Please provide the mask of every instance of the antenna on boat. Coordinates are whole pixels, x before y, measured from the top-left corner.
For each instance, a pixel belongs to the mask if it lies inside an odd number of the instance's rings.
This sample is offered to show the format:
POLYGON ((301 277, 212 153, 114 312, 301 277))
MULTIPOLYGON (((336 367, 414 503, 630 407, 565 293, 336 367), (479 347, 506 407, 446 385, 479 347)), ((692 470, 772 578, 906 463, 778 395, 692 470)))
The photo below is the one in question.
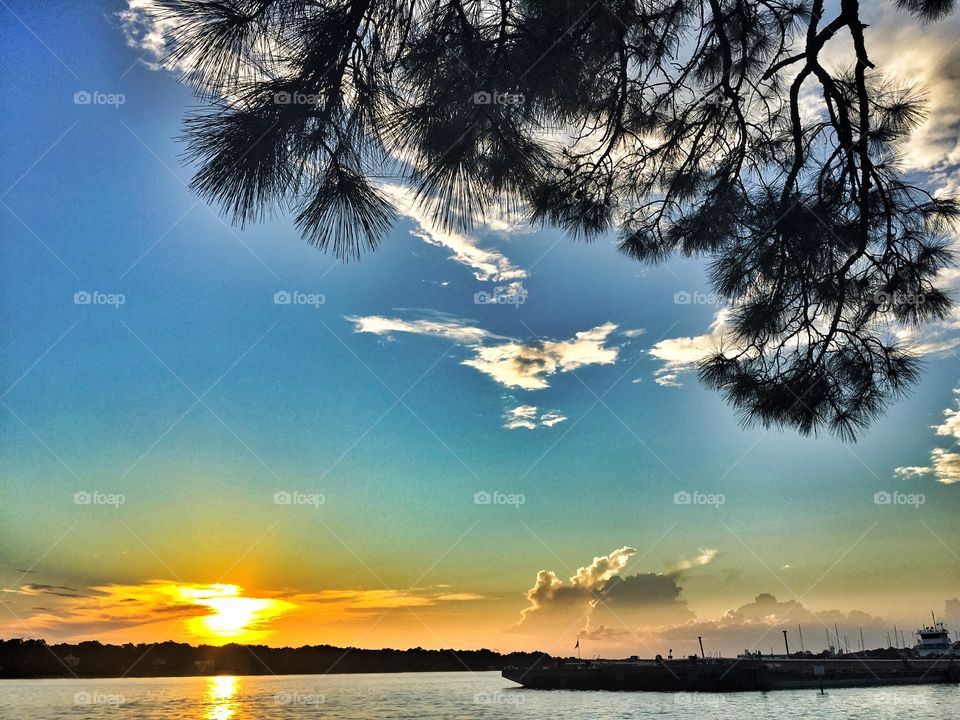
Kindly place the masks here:
POLYGON ((886 631, 886 635, 888 643, 888 644, 887 648, 892 647, 890 635, 889 631, 886 631))
POLYGON ((897 634, 898 632, 896 624, 894 622, 894 643, 899 650, 900 646, 899 639, 898 640, 897 634))
POLYGON ((931 611, 931 614, 933 622, 933 627, 935 630, 936 626, 936 622, 935 615, 934 611, 931 611))
POLYGON ((798 629, 801 646, 801 652, 805 654, 805 650, 802 633, 802 628, 800 624, 798 624, 798 629))
POLYGON ((698 636, 698 640, 700 645, 701 655, 702 658, 705 658, 703 647, 702 638, 702 636, 698 636))
POLYGON ((787 630, 782 630, 782 631, 784 638, 785 647, 786 655, 789 656, 789 648, 787 636, 787 630))
POLYGON ((838 650, 842 650, 843 647, 841 643, 837 625, 836 621, 835 623, 835 632, 838 650))
POLYGON ((862 630, 862 625, 859 629, 860 635, 860 651, 863 652, 865 651, 864 638, 862 630))

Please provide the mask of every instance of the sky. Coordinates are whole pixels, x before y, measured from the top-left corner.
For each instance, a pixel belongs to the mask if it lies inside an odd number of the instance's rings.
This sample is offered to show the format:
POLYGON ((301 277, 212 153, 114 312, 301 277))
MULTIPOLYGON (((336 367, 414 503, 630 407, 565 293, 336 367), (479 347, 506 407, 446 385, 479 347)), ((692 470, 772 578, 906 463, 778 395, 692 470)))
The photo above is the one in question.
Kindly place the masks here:
MULTIPOLYGON (((959 315, 912 338, 925 363, 923 380, 854 443, 739 426, 732 410, 696 381, 695 362, 723 326, 723 307, 710 292, 701 262, 679 259, 651 269, 619 256, 610 237, 587 244, 499 216, 467 233, 443 232, 407 204, 401 184, 384 188, 406 211, 379 251, 346 265, 304 243, 287 215, 245 228, 233 227, 188 189, 192 169, 182 163, 181 120, 199 101, 156 63, 156 39, 143 24, 146 1, 51 4, 0 2, 2 114, 0 156, 0 637, 42 637, 50 641, 323 643, 364 647, 481 647, 570 653, 578 637, 585 656, 693 652, 700 634, 709 653, 779 647, 780 629, 804 626, 808 649, 822 649, 834 621, 851 641, 862 626, 869 646, 884 645, 893 625, 911 631, 934 612, 960 630, 959 315)), ((867 29, 873 55, 897 73, 928 86, 929 118, 908 147, 907 165, 934 188, 960 188, 960 53, 957 18, 923 28, 886 6, 867 29)), ((947 271, 943 282, 960 289, 960 273, 947 271)))

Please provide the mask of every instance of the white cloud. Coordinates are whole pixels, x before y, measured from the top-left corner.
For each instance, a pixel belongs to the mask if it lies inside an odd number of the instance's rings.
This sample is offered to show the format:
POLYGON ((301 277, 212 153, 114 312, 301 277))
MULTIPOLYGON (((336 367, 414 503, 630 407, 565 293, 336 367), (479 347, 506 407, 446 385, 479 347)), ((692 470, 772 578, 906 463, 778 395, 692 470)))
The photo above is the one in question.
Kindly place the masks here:
POLYGON ((541 415, 540 420, 541 424, 547 427, 551 427, 567 420, 568 418, 556 410, 552 410, 546 412, 541 415))
MULTIPOLYGON (((907 479, 932 475, 940 482, 944 484, 953 484, 960 483, 960 440, 960 400, 956 400, 956 408, 946 408, 943 412, 945 418, 942 423, 933 427, 936 435, 954 439, 954 449, 936 448, 931 450, 930 465, 924 466, 909 466, 897 467, 894 472, 897 476, 907 479)), ((955 388, 953 392, 960 395, 960 388, 955 388)))
POLYGON ((173 29, 174 21, 160 19, 157 14, 158 6, 157 0, 127 0, 127 8, 118 13, 124 35, 128 46, 144 52, 143 60, 151 69, 159 70, 165 54, 168 34, 173 29))
POLYGON ((538 407, 530 405, 521 405, 514 408, 508 409, 504 417, 504 429, 526 429, 533 430, 539 427, 551 427, 569 419, 557 410, 551 410, 538 414, 538 407))
POLYGON ((531 637, 548 648, 562 637, 576 636, 595 641, 632 642, 635 649, 637 641, 643 642, 634 632, 641 627, 659 626, 687 621, 694 617, 682 595, 679 583, 684 570, 709 564, 717 555, 717 550, 702 548, 694 559, 678 561, 665 572, 647 572, 630 575, 623 574, 627 564, 637 553, 636 549, 626 546, 596 558, 588 565, 582 566, 565 582, 553 570, 539 570, 534 584, 526 594, 528 606, 521 611, 520 622, 510 630, 531 637))
POLYGON ((505 417, 504 427, 507 429, 515 429, 522 428, 531 430, 537 428, 537 418, 536 414, 537 410, 536 406, 523 405, 508 410, 505 417))
MULTIPOLYGON (((615 323, 607 323, 578 333, 570 340, 540 340, 522 341, 498 336, 462 320, 443 318, 409 320, 379 316, 347 316, 347 320, 353 323, 355 332, 388 336, 392 333, 407 333, 446 338, 470 348, 475 355, 461 363, 484 373, 505 387, 537 390, 549 387, 548 378, 556 373, 572 371, 588 365, 616 363, 620 347, 608 347, 604 344, 617 327, 615 323)), ((561 421, 554 418, 554 424, 561 421)))
POLYGON ((563 341, 543 340, 526 341, 512 340, 508 342, 476 348, 476 356, 463 362, 490 377, 505 387, 537 390, 549 387, 548 377, 560 372, 568 372, 592 364, 614 364, 618 357, 619 347, 606 347, 605 342, 617 326, 612 322, 588 330, 579 332, 572 339, 563 341))
POLYGON ((960 27, 960 18, 955 14, 939 22, 922 24, 915 21, 904 11, 896 9, 890 4, 883 4, 878 17, 871 19, 865 34, 872 60, 882 69, 894 75, 897 80, 918 85, 925 91, 927 118, 915 131, 903 149, 904 168, 910 170, 928 171, 935 170, 953 172, 960 166, 960 95, 957 91, 960 84, 960 47, 956 42, 960 27))
POLYGON ((698 363, 717 350, 723 341, 729 310, 725 308, 720 310, 715 314, 708 333, 703 335, 688 337, 669 338, 659 341, 649 350, 649 354, 664 364, 654 372, 656 384, 666 387, 681 387, 680 374, 696 371, 698 363))
POLYGON ((347 316, 347 320, 354 323, 354 331, 358 333, 369 333, 377 335, 388 335, 392 333, 407 333, 445 338, 464 345, 473 346, 492 338, 497 337, 480 328, 456 319, 422 319, 408 320, 375 316, 347 316))
MULTIPOLYGON (((527 271, 515 265, 499 251, 478 246, 474 240, 461 233, 443 229, 431 220, 416 203, 409 188, 397 184, 381 183, 377 186, 399 211, 411 219, 418 228, 411 233, 428 244, 444 248, 452 252, 450 260, 472 269, 474 276, 478 281, 501 282, 509 282, 518 281, 528 277, 527 271)), ((493 219, 486 223, 488 229, 500 232, 516 230, 516 224, 507 216, 493 219)))
POLYGON ((697 556, 691 559, 683 559, 672 565, 665 572, 665 574, 677 574, 690 569, 710 564, 718 556, 718 550, 707 548, 700 548, 697 556))

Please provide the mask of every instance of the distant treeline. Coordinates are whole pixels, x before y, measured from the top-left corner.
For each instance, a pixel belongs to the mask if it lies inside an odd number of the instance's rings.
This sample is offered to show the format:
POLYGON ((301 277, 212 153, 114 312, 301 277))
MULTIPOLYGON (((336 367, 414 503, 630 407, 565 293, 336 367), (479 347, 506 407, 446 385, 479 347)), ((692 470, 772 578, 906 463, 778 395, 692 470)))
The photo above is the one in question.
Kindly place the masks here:
POLYGON ((508 665, 523 666, 549 659, 546 654, 517 652, 504 655, 490 650, 426 650, 419 647, 407 650, 342 648, 326 645, 276 648, 259 645, 194 646, 172 642, 141 644, 108 645, 95 641, 51 645, 42 640, 0 640, 0 678, 103 677, 142 677, 226 674, 239 675, 461 671, 499 670, 508 665))

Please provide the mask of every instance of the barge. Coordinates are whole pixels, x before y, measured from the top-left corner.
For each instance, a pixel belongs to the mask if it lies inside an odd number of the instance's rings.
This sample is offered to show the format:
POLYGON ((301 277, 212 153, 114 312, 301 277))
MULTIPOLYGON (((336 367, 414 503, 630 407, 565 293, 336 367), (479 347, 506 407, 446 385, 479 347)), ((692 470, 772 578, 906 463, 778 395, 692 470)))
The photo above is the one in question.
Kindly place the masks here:
POLYGON ((832 648, 818 655, 807 653, 762 656, 758 653, 749 653, 733 658, 690 656, 684 659, 643 659, 636 657, 626 660, 554 660, 527 667, 504 667, 502 677, 531 689, 687 692, 724 692, 835 688, 952 683, 960 682, 960 649, 950 643, 945 625, 935 622, 933 626, 921 629, 917 634, 920 640, 916 648, 904 650, 887 649, 853 654, 835 653, 832 648))

